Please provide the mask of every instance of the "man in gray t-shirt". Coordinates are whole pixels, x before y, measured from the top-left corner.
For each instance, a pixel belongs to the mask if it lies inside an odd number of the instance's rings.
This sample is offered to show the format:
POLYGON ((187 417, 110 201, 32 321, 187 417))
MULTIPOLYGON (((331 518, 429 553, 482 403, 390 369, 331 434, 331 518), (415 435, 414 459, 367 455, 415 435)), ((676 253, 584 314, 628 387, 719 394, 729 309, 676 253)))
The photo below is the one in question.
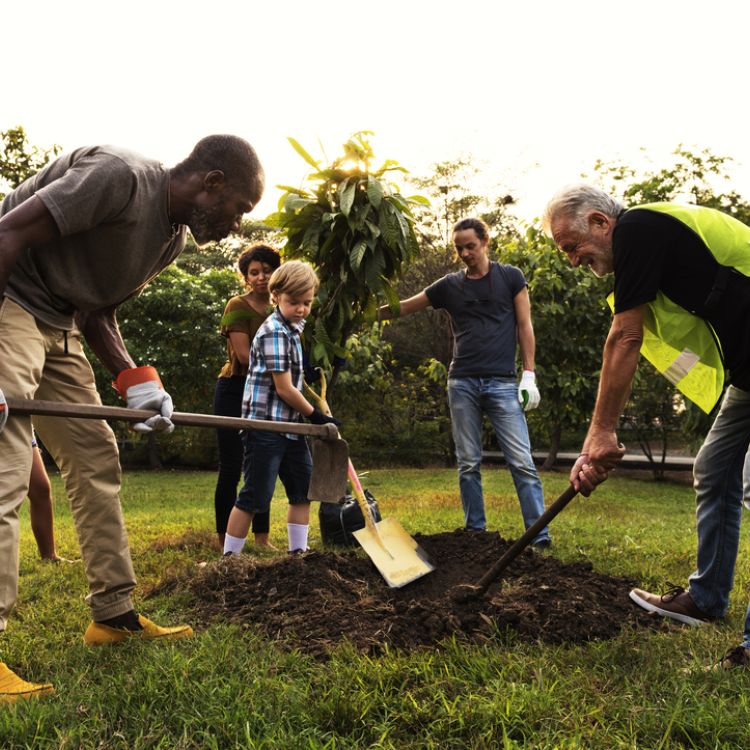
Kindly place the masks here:
MULTIPOLYGON (((188 228, 199 245, 221 239, 239 228, 241 219, 259 201, 263 190, 264 173, 253 148, 241 138, 220 134, 202 139, 185 160, 171 169, 129 151, 111 146, 85 147, 60 157, 10 193, 0 205, 0 492, 0 632, 4 629, 17 594, 18 548, 18 508, 26 494, 31 469, 31 418, 7 413, 4 396, 85 404, 100 404, 90 366, 82 350, 80 335, 114 377, 117 389, 129 407, 154 410, 158 414, 133 428, 141 432, 171 431, 172 402, 153 366, 136 366, 121 338, 114 313, 118 305, 139 291, 182 252, 188 228)), ((90 590, 88 598, 93 620, 83 638, 88 645, 115 643, 135 634, 142 638, 184 637, 193 633, 189 626, 162 628, 134 611, 131 595, 135 581, 119 500, 120 470, 115 437, 105 421, 35 417, 34 424, 61 471, 75 521, 90 590)), ((51 685, 28 683, 0 662, 0 702, 50 693, 51 685)))
MULTIPOLYGON (((430 307, 449 312, 454 339, 453 355, 448 376, 448 396, 458 468, 460 492, 467 530, 485 530, 486 524, 481 477, 482 440, 481 431, 482 415, 486 414, 491 422, 514 481, 526 529, 545 512, 542 488, 532 457, 524 410, 536 407, 540 401, 534 373, 535 345, 526 280, 518 268, 491 262, 488 256, 489 233, 485 222, 473 218, 459 221, 454 228, 453 237, 456 252, 467 267, 464 271, 446 275, 415 296, 400 302, 400 316, 430 307), (520 345, 523 370, 520 386, 516 384, 516 343, 520 345)), ((531 543, 539 549, 551 545, 546 526, 531 543)), ((387 305, 380 308, 381 318, 390 318, 391 309, 387 305)))

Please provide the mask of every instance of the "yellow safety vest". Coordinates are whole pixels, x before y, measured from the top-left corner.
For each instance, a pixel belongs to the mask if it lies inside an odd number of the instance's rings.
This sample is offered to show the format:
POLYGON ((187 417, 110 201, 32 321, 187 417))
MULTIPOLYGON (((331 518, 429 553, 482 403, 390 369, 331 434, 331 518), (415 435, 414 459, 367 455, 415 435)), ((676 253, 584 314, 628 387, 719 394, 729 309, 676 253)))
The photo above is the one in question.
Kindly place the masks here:
MULTIPOLYGON (((656 299, 648 304, 644 322, 644 335, 641 351, 644 357, 682 393, 708 414, 721 397, 724 385, 724 366, 720 342, 710 323, 673 302, 660 291, 656 299)), ((668 203, 653 203, 633 207, 667 214, 682 222, 697 234, 720 265, 734 269, 746 276, 750 276, 750 227, 728 215, 713 209, 697 206, 680 206, 668 203)), ((610 294, 607 301, 614 312, 614 294, 610 294)))

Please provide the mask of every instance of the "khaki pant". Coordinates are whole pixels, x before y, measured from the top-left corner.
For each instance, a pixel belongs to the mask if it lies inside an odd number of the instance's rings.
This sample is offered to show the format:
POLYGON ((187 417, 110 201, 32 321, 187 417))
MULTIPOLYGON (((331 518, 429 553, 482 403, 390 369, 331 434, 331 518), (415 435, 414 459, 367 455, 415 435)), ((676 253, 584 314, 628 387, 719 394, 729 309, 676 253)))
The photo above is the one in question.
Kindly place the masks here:
MULTIPOLYGON (((121 472, 115 438, 106 421, 52 417, 34 417, 34 426, 60 469, 76 527, 90 592, 86 599, 96 620, 105 620, 133 609, 130 595, 136 583, 119 498, 121 472)), ((87 404, 100 404, 92 370, 83 352, 78 331, 66 333, 44 325, 10 299, 0 299, 0 388, 9 397, 87 404)), ((14 415, 11 411, 6 427, 0 435, 0 630, 4 629, 17 595, 18 579, 18 509, 27 493, 32 458, 31 447, 31 417, 14 415)))

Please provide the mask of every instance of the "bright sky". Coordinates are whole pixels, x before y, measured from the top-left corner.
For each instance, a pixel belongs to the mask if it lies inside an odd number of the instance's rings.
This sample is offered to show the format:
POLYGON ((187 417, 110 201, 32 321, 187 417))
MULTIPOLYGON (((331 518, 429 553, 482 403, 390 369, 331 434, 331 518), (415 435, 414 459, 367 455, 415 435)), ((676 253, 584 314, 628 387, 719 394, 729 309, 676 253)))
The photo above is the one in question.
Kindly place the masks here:
POLYGON ((298 184, 308 170, 285 139, 293 135, 317 157, 321 142, 331 158, 348 135, 362 128, 375 131, 373 143, 378 157, 396 159, 416 174, 425 174, 432 163, 470 154, 482 171, 475 190, 509 190, 522 200, 518 212, 528 218, 538 214, 551 194, 602 159, 642 163, 644 155, 661 167, 678 144, 735 158, 733 188, 750 198, 750 142, 747 93, 750 5, 746 0, 630 0, 624 4, 605 1, 482 0, 313 0, 130 0, 126 2, 28 0, 2 4, 3 79, 0 100, 0 130, 23 124, 35 145, 61 144, 66 150, 92 143, 116 143, 174 165, 200 137, 218 131, 245 136, 256 148, 267 171, 268 193, 251 217, 260 218, 275 208, 277 183, 298 184))

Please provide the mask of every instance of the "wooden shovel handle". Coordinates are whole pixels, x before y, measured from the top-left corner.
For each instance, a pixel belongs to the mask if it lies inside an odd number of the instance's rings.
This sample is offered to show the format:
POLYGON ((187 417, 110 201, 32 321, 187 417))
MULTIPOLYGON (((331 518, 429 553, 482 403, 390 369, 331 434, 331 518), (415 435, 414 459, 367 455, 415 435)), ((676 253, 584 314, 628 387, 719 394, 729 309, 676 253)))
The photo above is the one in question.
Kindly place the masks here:
POLYGON ((526 531, 486 573, 477 584, 477 595, 483 594, 493 582, 497 580, 510 563, 518 557, 544 527, 560 513, 579 492, 571 484, 547 510, 526 531))
MULTIPOLYGON (((10 416, 15 414, 97 419, 110 419, 134 423, 144 421, 158 413, 150 410, 135 409, 89 404, 81 404, 11 398, 6 398, 10 416)), ((245 419, 241 418, 200 414, 173 412, 171 419, 175 425, 243 430, 245 429, 279 433, 290 433, 306 435, 321 438, 325 440, 336 440, 340 438, 336 426, 332 424, 319 425, 245 419)))

